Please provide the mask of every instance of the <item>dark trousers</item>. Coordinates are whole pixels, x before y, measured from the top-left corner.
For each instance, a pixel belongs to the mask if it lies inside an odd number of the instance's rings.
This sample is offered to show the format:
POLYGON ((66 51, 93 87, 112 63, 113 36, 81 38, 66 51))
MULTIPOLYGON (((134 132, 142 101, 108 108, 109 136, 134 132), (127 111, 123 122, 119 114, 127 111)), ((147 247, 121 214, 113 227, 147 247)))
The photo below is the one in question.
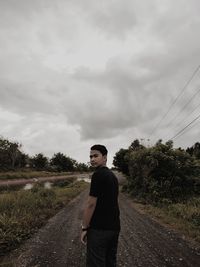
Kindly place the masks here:
POLYGON ((119 231, 105 230, 103 230, 89 229, 87 235, 87 262, 86 266, 89 267, 116 267, 117 247, 118 243, 119 231))

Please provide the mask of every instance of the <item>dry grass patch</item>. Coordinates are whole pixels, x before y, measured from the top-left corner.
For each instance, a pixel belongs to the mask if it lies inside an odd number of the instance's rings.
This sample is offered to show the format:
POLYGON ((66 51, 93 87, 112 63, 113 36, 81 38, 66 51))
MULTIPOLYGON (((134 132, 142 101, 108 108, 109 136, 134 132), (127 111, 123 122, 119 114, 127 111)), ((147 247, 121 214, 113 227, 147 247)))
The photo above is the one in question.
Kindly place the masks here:
POLYGON ((54 215, 72 199, 88 186, 85 182, 82 181, 78 182, 73 182, 65 186, 60 187, 56 186, 50 189, 46 189, 39 185, 38 185, 30 190, 24 191, 26 190, 13 191, 1 193, 0 198, 0 256, 5 255, 9 251, 19 246, 23 241, 31 236, 39 228, 46 223, 48 219, 54 215))
POLYGON ((167 225, 175 230, 177 230, 183 234, 186 238, 191 239, 199 243, 200 243, 200 197, 194 197, 184 203, 167 204, 159 205, 161 206, 156 206, 148 204, 135 203, 136 208, 137 208, 143 212, 151 214, 154 218, 158 219, 161 222, 167 225))

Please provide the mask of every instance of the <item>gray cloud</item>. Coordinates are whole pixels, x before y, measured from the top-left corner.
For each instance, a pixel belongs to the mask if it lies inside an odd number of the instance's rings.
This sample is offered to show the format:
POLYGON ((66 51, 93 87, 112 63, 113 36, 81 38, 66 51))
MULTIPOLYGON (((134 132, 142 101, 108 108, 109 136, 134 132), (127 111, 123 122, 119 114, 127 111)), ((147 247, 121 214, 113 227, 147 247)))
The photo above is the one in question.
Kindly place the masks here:
POLYGON ((70 96, 68 94, 66 102, 64 100, 66 113, 68 119, 70 123, 80 125, 80 132, 83 139, 98 138, 105 138, 112 137, 119 134, 125 129, 138 124, 140 118, 140 114, 136 109, 136 105, 134 107, 134 102, 136 103, 136 99, 131 101, 127 97, 127 96, 121 99, 120 94, 119 94, 113 90, 98 88, 94 88, 90 89, 84 89, 84 94, 85 95, 79 98, 80 92, 75 92, 73 91, 70 96), (88 95, 87 97, 83 97, 86 95, 88 95))
POLYGON ((92 15, 93 19, 93 20, 97 26, 98 27, 104 32, 106 28, 107 37, 112 36, 119 38, 124 38, 128 32, 129 31, 134 27, 136 23, 136 19, 134 10, 133 5, 127 5, 126 1, 124 2, 119 1, 114 5, 108 2, 104 2, 97 11, 96 9, 92 15))
MULTIPOLYGON (((81 1, 0 1, 0 114, 1 134, 11 137, 20 137, 32 153, 38 151, 44 145, 47 154, 67 146, 65 142, 70 142, 70 148, 73 152, 73 146, 88 145, 90 141, 95 142, 105 141, 112 144, 111 151, 118 147, 120 142, 125 145, 135 137, 148 137, 151 131, 173 101, 200 62, 199 13, 200 5, 198 1, 169 1, 161 3, 157 1, 106 1, 96 2, 91 0, 81 1), (52 137, 57 135, 62 142, 58 143, 52 137)), ((168 124, 170 120, 196 90, 199 85, 199 72, 193 80, 188 89, 156 132, 154 138, 162 138, 169 129, 172 136, 176 129, 168 124)), ((190 134, 190 144, 196 140, 198 134, 195 128, 190 134)), ((183 138, 176 141, 178 145, 189 143, 188 138, 183 138)), ((181 115, 185 116, 198 102, 194 102, 181 115)), ((80 154, 72 152, 81 158, 80 154)))

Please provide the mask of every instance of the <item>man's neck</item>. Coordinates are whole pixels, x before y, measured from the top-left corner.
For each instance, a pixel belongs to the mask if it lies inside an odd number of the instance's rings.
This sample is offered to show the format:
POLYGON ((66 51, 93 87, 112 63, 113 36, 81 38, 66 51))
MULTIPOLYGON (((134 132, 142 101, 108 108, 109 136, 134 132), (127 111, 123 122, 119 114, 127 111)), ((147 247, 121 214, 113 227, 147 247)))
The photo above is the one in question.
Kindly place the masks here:
POLYGON ((96 168, 99 169, 97 168, 107 167, 106 164, 102 164, 104 165, 100 165, 96 168))

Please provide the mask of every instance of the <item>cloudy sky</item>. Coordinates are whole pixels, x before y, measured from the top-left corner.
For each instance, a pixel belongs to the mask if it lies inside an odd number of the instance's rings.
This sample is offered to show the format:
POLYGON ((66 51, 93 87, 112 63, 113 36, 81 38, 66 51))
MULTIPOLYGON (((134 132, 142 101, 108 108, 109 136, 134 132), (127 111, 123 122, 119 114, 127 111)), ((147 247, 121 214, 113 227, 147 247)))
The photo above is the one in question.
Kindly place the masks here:
POLYGON ((174 136, 193 120, 196 120, 187 129, 174 139, 175 146, 187 147, 200 140, 199 130, 200 126, 199 120, 194 119, 200 114, 200 72, 198 68, 200 64, 200 2, 196 0, 161 0, 100 0, 0 0, 0 136, 23 143, 23 152, 33 155, 41 152, 50 158, 54 153, 61 152, 81 162, 87 162, 90 145, 97 143, 104 143, 109 149, 109 165, 111 166, 113 155, 121 148, 127 148, 134 139, 139 138, 146 145, 154 144, 160 137, 165 141, 174 136))

